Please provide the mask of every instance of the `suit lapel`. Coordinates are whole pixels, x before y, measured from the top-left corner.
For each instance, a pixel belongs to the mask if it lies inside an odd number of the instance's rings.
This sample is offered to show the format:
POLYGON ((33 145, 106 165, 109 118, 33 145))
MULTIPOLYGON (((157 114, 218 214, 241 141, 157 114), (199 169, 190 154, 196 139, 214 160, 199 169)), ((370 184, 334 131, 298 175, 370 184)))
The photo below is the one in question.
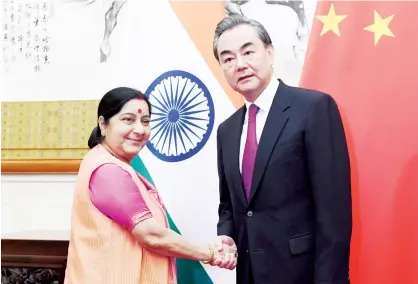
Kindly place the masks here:
POLYGON ((282 131, 288 120, 287 116, 284 112, 290 105, 288 88, 281 80, 277 90, 264 127, 260 140, 256 156, 256 157, 249 202, 250 203, 258 188, 261 180, 274 147, 278 140, 282 131))
POLYGON ((238 194, 243 203, 247 205, 247 202, 242 181, 241 174, 239 168, 239 164, 240 144, 243 124, 246 110, 244 105, 235 115, 232 121, 232 127, 230 127, 229 138, 229 144, 227 148, 229 153, 228 155, 229 159, 230 166, 228 167, 232 174, 234 185, 234 189, 238 191, 238 194))

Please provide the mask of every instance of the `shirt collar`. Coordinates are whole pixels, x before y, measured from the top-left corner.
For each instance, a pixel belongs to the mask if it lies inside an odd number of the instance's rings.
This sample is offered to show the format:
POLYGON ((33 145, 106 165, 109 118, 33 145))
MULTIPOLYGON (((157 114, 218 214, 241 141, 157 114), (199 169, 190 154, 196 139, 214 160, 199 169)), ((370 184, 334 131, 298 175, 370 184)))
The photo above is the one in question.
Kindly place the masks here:
MULTIPOLYGON (((273 75, 271 80, 267 86, 261 94, 255 101, 254 104, 259 107, 259 109, 267 113, 268 113, 270 109, 272 104, 277 90, 279 85, 279 79, 278 81, 273 75)), ((249 107, 252 103, 248 101, 244 98, 245 104, 248 111, 249 107)))

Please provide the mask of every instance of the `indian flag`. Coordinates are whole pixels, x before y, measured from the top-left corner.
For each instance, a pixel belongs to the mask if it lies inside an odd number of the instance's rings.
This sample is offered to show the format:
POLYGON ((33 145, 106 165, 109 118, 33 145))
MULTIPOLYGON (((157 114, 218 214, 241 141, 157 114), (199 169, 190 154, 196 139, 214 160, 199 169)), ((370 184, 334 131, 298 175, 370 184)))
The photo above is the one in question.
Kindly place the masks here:
MULTIPOLYGON (((133 167, 155 185, 161 194, 169 215, 171 228, 178 232, 191 242, 203 244, 213 242, 216 236, 217 210, 219 204, 216 143, 216 131, 219 124, 235 111, 240 102, 237 94, 229 94, 218 64, 212 54, 212 41, 216 23, 225 16, 225 10, 222 2, 174 2, 154 1, 127 1, 119 12, 116 26, 110 38, 111 53, 105 65, 105 88, 109 89, 118 86, 130 86, 145 92, 153 105, 151 125, 152 129, 149 143, 132 163, 133 167)), ((189 284, 220 283, 235 283, 235 272, 208 265, 204 265, 197 261, 177 259, 179 283, 189 284)))

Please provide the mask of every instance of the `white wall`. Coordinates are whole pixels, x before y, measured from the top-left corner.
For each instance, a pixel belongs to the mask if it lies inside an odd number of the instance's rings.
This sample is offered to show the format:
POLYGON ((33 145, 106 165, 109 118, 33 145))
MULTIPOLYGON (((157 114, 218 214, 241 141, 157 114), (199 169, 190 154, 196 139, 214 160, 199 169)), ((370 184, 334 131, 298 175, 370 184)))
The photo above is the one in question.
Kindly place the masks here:
POLYGON ((69 238, 70 222, 70 214, 72 202, 75 180, 76 175, 1 175, 1 234, 2 238, 67 240, 69 238))

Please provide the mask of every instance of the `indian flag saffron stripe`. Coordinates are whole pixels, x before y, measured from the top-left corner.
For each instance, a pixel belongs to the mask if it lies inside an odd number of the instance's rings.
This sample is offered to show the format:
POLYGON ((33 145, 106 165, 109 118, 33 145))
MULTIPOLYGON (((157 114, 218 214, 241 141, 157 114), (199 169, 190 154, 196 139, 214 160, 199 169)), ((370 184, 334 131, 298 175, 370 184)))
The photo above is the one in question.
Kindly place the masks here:
POLYGON ((223 19, 226 15, 223 1, 170 1, 170 4, 177 17, 193 42, 215 77, 218 81, 233 104, 237 109, 243 105, 243 99, 241 95, 231 89, 222 73, 218 63, 213 55, 213 39, 215 28, 218 22, 223 19))

